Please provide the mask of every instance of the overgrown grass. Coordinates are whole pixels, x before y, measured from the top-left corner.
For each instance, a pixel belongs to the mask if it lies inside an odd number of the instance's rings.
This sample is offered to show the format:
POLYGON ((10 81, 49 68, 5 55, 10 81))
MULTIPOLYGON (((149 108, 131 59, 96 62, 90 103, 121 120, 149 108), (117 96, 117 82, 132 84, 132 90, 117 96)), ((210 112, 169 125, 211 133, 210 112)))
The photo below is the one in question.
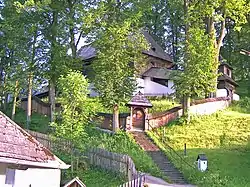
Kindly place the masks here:
MULTIPOLYGON (((216 187, 220 186, 235 187, 241 187, 250 186, 250 179, 248 175, 250 162, 249 160, 250 156, 249 136, 250 134, 250 114, 242 113, 238 112, 234 106, 232 108, 212 115, 200 117, 193 117, 193 118, 190 124, 185 124, 181 122, 160 128, 157 130, 165 139, 179 154, 183 156, 184 143, 187 143, 187 156, 183 158, 192 165, 196 166, 194 163, 199 153, 205 153, 208 158, 208 163, 209 171, 202 173, 192 169, 184 164, 181 166, 181 162, 173 159, 174 164, 182 170, 184 174, 191 182, 196 184, 199 186, 211 187, 212 186, 216 187)), ((153 134, 149 132, 149 135, 153 138, 158 145, 162 146, 159 137, 153 137, 153 134)), ((168 151, 165 152, 170 156, 168 151)))
MULTIPOLYGON (((91 147, 98 147, 112 152, 124 154, 129 155, 133 160, 136 166, 137 170, 142 172, 149 173, 155 176, 162 177, 161 173, 157 166, 156 166, 149 155, 138 146, 131 136, 123 132, 119 132, 115 134, 110 134, 97 130, 93 128, 88 128, 86 132, 89 134, 88 138, 78 140, 83 143, 86 150, 91 147)), ((126 182, 125 176, 120 176, 110 171, 106 171, 95 168, 88 166, 86 168, 86 164, 85 159, 78 164, 81 166, 76 175, 82 179, 84 183, 88 186, 97 186, 95 187, 104 186, 117 186, 126 182), (82 166, 81 162, 85 163, 82 166)), ((61 159, 70 164, 70 156, 64 152, 57 152, 57 154, 61 159)), ((63 180, 70 178, 70 169, 63 173, 63 180)))
POLYGON ((137 145, 133 138, 128 134, 124 132, 120 132, 113 135, 101 132, 94 129, 90 129, 87 133, 91 136, 90 137, 88 141, 88 145, 105 149, 109 151, 129 155, 133 160, 135 164, 138 171, 149 173, 152 175, 157 176, 162 176, 160 171, 151 158, 148 154, 137 145))
MULTIPOLYGON (((87 166, 85 162, 84 160, 82 161, 81 159, 79 166, 80 166, 78 170, 74 172, 73 177, 71 174, 71 169, 65 170, 62 171, 62 181, 64 182, 68 181, 77 176, 81 179, 86 186, 91 187, 97 187, 101 186, 108 187, 116 187, 126 182, 125 178, 114 173, 110 171, 108 171, 95 167, 87 166), (80 164, 84 162, 85 164, 80 164)), ((70 157, 69 155, 62 152, 57 152, 57 153, 64 162, 70 164, 70 157)))
MULTIPOLYGON (((49 130, 49 126, 50 120, 48 116, 42 115, 35 112, 32 112, 31 121, 31 125, 30 123, 29 129, 35 131, 43 133, 47 133, 49 130)), ((20 126, 23 128, 27 128, 26 121, 26 113, 23 109, 19 108, 16 108, 16 113, 14 121, 20 126)), ((11 116, 12 106, 9 106, 6 112, 5 112, 10 118, 11 116)))
MULTIPOLYGON (((153 105, 154 106, 150 109, 149 110, 150 113, 162 112, 172 108, 179 105, 176 101, 168 99, 158 99, 152 100, 154 99, 149 99, 149 100, 153 105)), ((109 109, 103 106, 98 98, 90 98, 94 100, 96 105, 97 109, 98 112, 111 113, 112 113, 112 109, 109 109)), ((119 109, 120 113, 128 113, 130 112, 130 108, 127 106, 119 106, 119 109)))
POLYGON ((160 100, 151 100, 151 102, 153 105, 154 106, 150 109, 149 110, 150 113, 154 113, 161 112, 168 110, 176 106, 177 106, 181 105, 179 104, 173 100, 166 99, 162 99, 160 100))

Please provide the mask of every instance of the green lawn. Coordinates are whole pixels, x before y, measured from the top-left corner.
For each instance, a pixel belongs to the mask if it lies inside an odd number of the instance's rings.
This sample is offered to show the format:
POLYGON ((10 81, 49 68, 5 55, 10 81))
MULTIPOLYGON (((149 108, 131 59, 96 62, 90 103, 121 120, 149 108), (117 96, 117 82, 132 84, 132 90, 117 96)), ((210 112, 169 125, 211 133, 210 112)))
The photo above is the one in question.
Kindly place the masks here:
POLYGON ((151 100, 151 102, 153 105, 154 106, 150 109, 149 110, 150 113, 154 113, 161 112, 168 110, 176 106, 177 106, 181 105, 172 100, 166 99, 162 99, 160 100, 151 100))
MULTIPOLYGON (((161 135, 179 154, 183 156, 184 143, 187 143, 187 157, 183 158, 190 164, 193 165, 199 153, 205 153, 208 158, 208 163, 209 171, 202 173, 192 169, 185 164, 181 169, 181 162, 177 160, 172 159, 176 166, 180 168, 188 179, 193 183, 199 186, 214 187, 220 186, 235 187, 244 187, 250 186, 250 179, 249 175, 250 163, 250 147, 249 143, 250 129, 250 114, 247 114, 248 109, 245 108, 244 113, 238 112, 237 113, 235 105, 239 105, 239 103, 235 103, 232 108, 209 116, 197 117, 193 118, 190 124, 176 123, 178 122, 173 123, 169 126, 162 127, 156 131, 161 134, 161 135)), ((159 145, 163 148, 165 147, 160 142, 159 137, 155 137, 152 132, 147 132, 155 141, 159 145)), ((169 151, 164 151, 169 155, 169 151)))
POLYGON ((87 187, 117 187, 122 184, 126 182, 125 179, 124 179, 120 177, 115 174, 102 170, 95 168, 89 168, 83 172, 81 177, 80 177, 81 179, 87 187))

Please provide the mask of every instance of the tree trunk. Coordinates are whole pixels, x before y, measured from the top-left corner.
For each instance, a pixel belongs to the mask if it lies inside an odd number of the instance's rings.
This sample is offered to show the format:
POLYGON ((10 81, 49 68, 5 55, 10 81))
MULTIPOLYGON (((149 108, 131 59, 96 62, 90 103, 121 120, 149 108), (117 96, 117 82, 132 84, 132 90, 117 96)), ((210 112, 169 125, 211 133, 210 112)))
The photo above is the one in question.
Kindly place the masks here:
POLYGON ((32 73, 30 73, 28 79, 28 95, 27 110, 27 115, 26 128, 29 129, 31 121, 32 107, 31 109, 32 105, 32 89, 33 77, 32 73))
MULTIPOLYGON (((184 57, 185 67, 184 72, 189 71, 187 70, 189 65, 188 59, 189 59, 188 53, 189 47, 188 42, 190 38, 189 33, 189 28, 190 30, 189 23, 186 23, 185 26, 185 52, 184 57)), ((182 109, 183 109, 182 114, 185 118, 186 116, 188 123, 190 119, 189 109, 190 107, 190 96, 186 94, 186 95, 183 96, 182 109)), ((189 1, 190 0, 184 0, 184 13, 186 20, 189 16, 188 11, 189 1)))
POLYGON ((115 104, 113 110, 113 131, 116 132, 119 130, 119 108, 117 104, 115 104))
POLYGON ((6 113, 7 107, 7 95, 8 95, 6 91, 7 83, 7 75, 5 75, 4 78, 3 86, 2 99, 2 107, 3 111, 5 111, 6 113))
POLYGON ((0 109, 4 108, 3 107, 3 96, 4 92, 3 94, 4 90, 3 88, 4 84, 4 76, 3 69, 4 68, 0 67, 0 85, 1 87, 0 92, 1 90, 0 97, 0 109))
POLYGON ((8 96, 10 94, 6 93, 5 92, 4 99, 4 109, 5 113, 7 110, 8 96))
POLYGON ((50 110, 50 121, 53 122, 54 122, 55 118, 54 116, 55 108, 56 108, 55 105, 55 85, 53 81, 51 79, 49 86, 49 94, 50 110))
POLYGON ((57 53, 56 45, 57 41, 56 41, 58 26, 58 13, 57 11, 53 11, 53 22, 51 26, 51 39, 50 37, 51 43, 51 54, 50 65, 51 67, 50 72, 49 89, 49 93, 50 111, 50 121, 53 122, 54 122, 55 118, 54 119, 55 107, 55 89, 56 77, 56 73, 55 75, 56 70, 55 55, 53 54, 57 53))
POLYGON ((14 120, 16 111, 17 100, 18 92, 18 80, 16 80, 15 89, 14 95, 13 102, 12 112, 11 119, 14 120))
POLYGON ((182 106, 183 109, 182 114, 186 119, 189 124, 190 120, 190 111, 189 113, 190 107, 190 100, 191 100, 190 96, 184 96, 183 99, 183 104, 182 102, 183 108, 182 106))

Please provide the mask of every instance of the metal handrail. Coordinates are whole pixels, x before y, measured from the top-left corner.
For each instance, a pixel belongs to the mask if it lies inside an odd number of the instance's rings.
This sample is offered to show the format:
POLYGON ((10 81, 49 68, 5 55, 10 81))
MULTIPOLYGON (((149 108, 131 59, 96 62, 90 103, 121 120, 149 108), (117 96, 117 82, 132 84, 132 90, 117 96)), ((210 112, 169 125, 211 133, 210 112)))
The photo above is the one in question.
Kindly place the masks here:
POLYGON ((194 166, 189 163, 179 154, 167 143, 165 139, 164 139, 160 137, 162 136, 156 131, 154 131, 155 127, 154 129, 150 124, 148 124, 151 129, 152 129, 151 132, 153 132, 154 136, 158 137, 161 138, 162 144, 164 148, 168 148, 166 149, 170 150, 170 154, 173 159, 178 160, 177 158, 179 158, 181 162, 181 169, 183 164, 184 164, 192 169, 196 171, 194 166), (175 156, 172 155, 173 152, 175 156), (176 156, 178 157, 175 157, 176 156))

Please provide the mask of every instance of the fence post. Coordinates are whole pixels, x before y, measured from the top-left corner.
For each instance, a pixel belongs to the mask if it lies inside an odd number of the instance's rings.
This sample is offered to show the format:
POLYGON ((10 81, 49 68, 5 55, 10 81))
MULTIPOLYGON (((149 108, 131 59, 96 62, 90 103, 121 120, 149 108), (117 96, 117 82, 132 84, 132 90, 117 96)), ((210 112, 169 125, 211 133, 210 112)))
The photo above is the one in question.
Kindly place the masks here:
POLYGON ((184 156, 187 156, 186 143, 184 145, 184 156))

